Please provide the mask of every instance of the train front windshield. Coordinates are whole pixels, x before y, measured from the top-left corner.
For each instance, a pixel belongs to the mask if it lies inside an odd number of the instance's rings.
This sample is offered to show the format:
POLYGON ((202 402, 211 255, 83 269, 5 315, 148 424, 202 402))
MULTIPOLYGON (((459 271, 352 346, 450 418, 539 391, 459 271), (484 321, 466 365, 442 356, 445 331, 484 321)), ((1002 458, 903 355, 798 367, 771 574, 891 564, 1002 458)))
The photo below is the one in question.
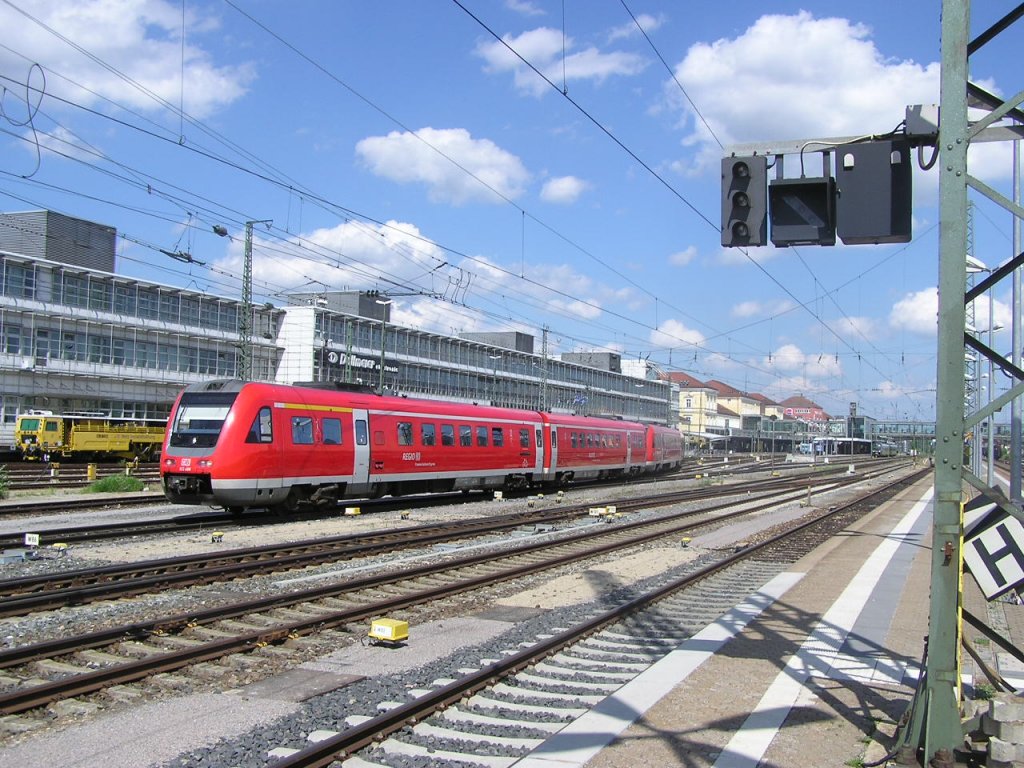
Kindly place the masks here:
POLYGON ((169 445, 173 447, 211 447, 215 446, 226 418, 238 393, 204 393, 185 393, 182 398, 172 424, 169 445))

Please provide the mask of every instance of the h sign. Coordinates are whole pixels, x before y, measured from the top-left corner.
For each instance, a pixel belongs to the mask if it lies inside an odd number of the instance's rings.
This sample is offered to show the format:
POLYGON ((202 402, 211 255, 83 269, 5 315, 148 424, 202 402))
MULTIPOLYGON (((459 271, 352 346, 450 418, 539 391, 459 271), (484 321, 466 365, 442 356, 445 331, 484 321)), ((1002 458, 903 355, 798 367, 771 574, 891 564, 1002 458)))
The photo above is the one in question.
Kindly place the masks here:
POLYGON ((986 499, 981 509, 988 506, 992 511, 971 530, 970 537, 965 541, 964 560, 987 599, 991 600, 1009 591, 1024 581, 1024 525, 1016 518, 1008 514, 1001 508, 986 499))

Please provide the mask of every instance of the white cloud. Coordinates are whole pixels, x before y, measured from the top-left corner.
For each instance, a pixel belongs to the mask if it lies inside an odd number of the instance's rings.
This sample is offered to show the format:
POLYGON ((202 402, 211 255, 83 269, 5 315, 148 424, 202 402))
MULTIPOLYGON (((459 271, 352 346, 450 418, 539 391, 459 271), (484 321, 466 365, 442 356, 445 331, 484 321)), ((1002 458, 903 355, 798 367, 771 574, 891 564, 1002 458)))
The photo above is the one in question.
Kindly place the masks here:
POLYGON ((654 346, 666 348, 677 348, 692 345, 700 346, 705 342, 705 336, 698 331, 689 328, 678 320, 670 319, 660 324, 656 330, 650 332, 650 341, 654 346))
MULTIPOLYGON (((253 265, 254 291, 257 284, 273 286, 276 291, 285 292, 300 289, 305 292, 379 288, 381 275, 398 280, 412 280, 435 268, 440 269, 445 265, 444 252, 423 236, 415 225, 394 221, 377 226, 349 220, 331 228, 322 228, 284 242, 266 237, 261 227, 254 227, 253 265)), ((241 275, 244 238, 240 232, 234 232, 225 258, 216 262, 217 267, 230 274, 241 275)))
POLYGON ((934 336, 937 331, 938 294, 936 287, 930 287, 917 292, 909 293, 894 304, 889 316, 889 323, 891 327, 908 331, 916 334, 934 336))
POLYGON ((537 7, 536 4, 527 0, 505 0, 506 7, 515 12, 525 16, 547 15, 545 11, 537 7))
POLYGON ((799 347, 793 344, 787 344, 780 347, 769 357, 764 358, 760 363, 766 368, 786 373, 799 372, 803 379, 820 379, 840 375, 843 369, 835 356, 823 353, 813 354, 804 353, 799 347))
POLYGON ((6 5, 0 5, 0 28, 15 33, 11 45, 18 54, 0 50, 0 70, 22 81, 28 76, 29 61, 47 62, 46 92, 86 106, 101 105, 104 97, 136 110, 155 111, 167 109, 158 99, 177 107, 183 99, 185 111, 201 119, 242 97, 255 75, 252 65, 217 66, 210 51, 196 43, 219 26, 219 19, 190 4, 186 11, 186 46, 181 45, 182 13, 180 4, 158 0, 136 0, 132 2, 112 2, 108 0, 82 0, 74 4, 57 0, 37 0, 30 4, 30 15, 59 34, 74 41, 89 54, 109 65, 109 70, 60 40, 56 35, 6 5), (120 71, 133 82, 117 76, 120 71), (181 87, 183 65, 185 88, 181 87))
POLYGON ((574 176, 566 176, 549 179, 543 186, 540 198, 547 202, 561 204, 567 204, 575 202, 590 185, 586 182, 574 176))
POLYGON ((830 322, 830 326, 840 335, 857 337, 859 339, 871 339, 877 328, 875 321, 873 319, 865 317, 848 317, 850 316, 836 319, 830 322))
POLYGON ((696 248, 694 246, 690 246, 685 249, 670 255, 669 258, 669 263, 675 266, 685 266, 691 263, 696 258, 697 252, 696 248))
MULTIPOLYGON (((506 35, 501 39, 553 83, 559 84, 577 81, 591 81, 599 83, 613 76, 629 76, 637 74, 645 68, 647 62, 638 55, 620 52, 603 53, 593 46, 578 52, 571 52, 575 44, 572 37, 564 37, 561 30, 543 27, 514 36, 506 35)), ((501 42, 480 43, 475 52, 486 61, 486 71, 496 73, 512 72, 516 88, 523 93, 540 96, 552 88, 501 42)))
POLYGON ((635 16, 636 21, 635 23, 631 20, 627 23, 613 29, 609 34, 609 43, 619 39, 628 39, 637 36, 641 34, 639 27, 646 33, 649 34, 657 30, 664 24, 665 20, 664 16, 660 15, 656 17, 649 14, 640 14, 635 16))
POLYGON ((373 173, 399 183, 420 183, 428 186, 430 199, 435 202, 448 202, 458 205, 473 201, 501 204, 504 198, 515 199, 522 194, 530 176, 519 158, 486 139, 474 139, 465 129, 437 129, 426 127, 413 133, 394 131, 385 136, 372 137, 361 140, 356 147, 357 156, 373 173))
MULTIPOLYGON (((893 129, 904 117, 906 104, 938 102, 940 63, 921 64, 887 58, 875 46, 868 27, 839 18, 814 18, 810 12, 802 11, 794 15, 764 15, 737 37, 693 45, 674 70, 677 78, 723 144, 880 133, 893 129)), ((721 149, 702 123, 697 120, 674 82, 666 82, 666 92, 686 113, 692 130, 685 143, 705 146, 704 160, 720 157, 721 149)))
POLYGON ((775 316, 786 313, 794 309, 795 305, 791 300, 785 299, 766 302, 751 300, 741 302, 733 306, 731 313, 734 317, 744 318, 758 316, 775 316))

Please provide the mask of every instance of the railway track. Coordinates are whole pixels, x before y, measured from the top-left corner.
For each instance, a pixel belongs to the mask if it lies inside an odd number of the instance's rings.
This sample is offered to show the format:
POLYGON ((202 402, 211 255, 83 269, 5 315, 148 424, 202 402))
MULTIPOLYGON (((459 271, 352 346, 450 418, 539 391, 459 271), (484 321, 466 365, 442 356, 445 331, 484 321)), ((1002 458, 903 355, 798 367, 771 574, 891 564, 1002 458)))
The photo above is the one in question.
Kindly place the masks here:
MULTIPOLYGON (((566 564, 648 545, 692 530, 697 525, 721 525, 725 520, 754 512, 749 501, 743 508, 717 514, 696 523, 680 514, 615 526, 596 525, 559 540, 532 543, 509 550, 432 559, 438 562, 352 579, 344 582, 176 615, 13 648, 0 652, 0 664, 5 689, 0 696, 0 712, 9 715, 36 712, 45 705, 174 672, 192 665, 259 650, 346 627, 352 623, 414 606, 420 606, 565 566, 566 564), (44 672, 54 679, 40 680, 44 672)), ((780 498, 755 505, 763 508, 780 504, 780 498)), ((789 492, 794 499, 801 491, 789 492)))
MULTIPOLYGON (((323 727, 308 742, 264 743, 260 752, 275 755, 277 768, 323 768, 348 757, 352 766, 404 765, 407 759, 426 759, 432 764, 481 764, 498 768, 510 766, 572 720, 580 718, 726 610, 734 606, 784 568, 883 501, 927 473, 923 471, 750 544, 741 551, 717 558, 685 576, 673 577, 558 632, 545 633, 495 658, 484 658, 457 678, 436 680, 415 691, 395 692, 395 699, 355 710, 340 703, 331 719, 349 726, 343 731, 323 727)), ((358 696, 346 689, 344 698, 357 702, 358 696)))
MULTIPOLYGON (((209 530, 214 527, 267 524, 321 517, 326 514, 336 514, 337 510, 316 509, 296 512, 286 516, 264 511, 250 511, 241 516, 223 512, 205 512, 200 515, 183 515, 176 517, 82 526, 41 528, 37 525, 30 531, 38 535, 42 545, 56 543, 73 544, 98 541, 130 536, 209 530)), ((56 513, 82 509, 139 506, 161 503, 166 499, 161 492, 89 499, 28 500, 22 503, 7 503, 0 505, 0 517, 51 512, 56 513)), ((709 464, 695 464, 674 474, 630 484, 633 488, 681 477, 699 476, 708 480, 757 472, 763 473, 768 467, 761 463, 714 462, 709 464)), ((427 496, 387 498, 361 502, 360 506, 369 511, 401 509, 413 504, 420 506, 448 504, 467 499, 462 493, 427 496)), ((792 464, 772 472, 780 477, 820 476, 845 471, 841 464, 792 464)), ((19 547, 23 545, 24 531, 10 534, 0 534, 0 549, 19 547)), ((876 469, 898 466, 901 462, 875 460, 866 466, 876 469)))
MULTIPOLYGON (((298 569, 330 562, 342 562, 404 549, 428 547, 443 542, 493 535, 527 526, 560 525, 588 516, 589 506, 569 505, 465 521, 359 535, 346 535, 282 544, 235 549, 228 552, 185 556, 36 575, 0 581, 0 618, 146 593, 156 588, 183 587, 298 569)), ((707 489, 693 489, 637 498, 622 498, 607 503, 622 512, 662 506, 748 496, 754 492, 767 499, 799 490, 802 494, 808 489, 807 480, 779 479, 707 489)), ((821 474, 814 481, 817 493, 836 486, 837 481, 821 474)), ((175 521, 156 530, 187 531, 186 523, 175 521)), ((735 501, 722 501, 702 511, 730 506, 735 501)), ((212 529, 208 517, 202 527, 212 529)), ((840 484, 854 481, 846 477, 840 484)))

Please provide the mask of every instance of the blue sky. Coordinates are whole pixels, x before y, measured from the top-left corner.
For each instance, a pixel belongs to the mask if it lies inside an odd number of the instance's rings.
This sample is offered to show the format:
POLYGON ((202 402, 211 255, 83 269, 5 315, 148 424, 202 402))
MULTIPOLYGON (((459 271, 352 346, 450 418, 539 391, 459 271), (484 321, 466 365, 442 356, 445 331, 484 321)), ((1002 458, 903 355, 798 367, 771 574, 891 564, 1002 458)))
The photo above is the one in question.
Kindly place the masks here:
MULTIPOLYGON (((914 240, 907 245, 721 249, 719 161, 728 145, 888 132, 902 121, 906 105, 938 101, 940 38, 938 2, 733 2, 722 6, 649 0, 395 0, 389 3, 261 0, 7 0, 0 4, 0 84, 4 85, 0 163, 0 210, 47 208, 114 226, 119 231, 119 271, 165 283, 238 297, 245 221, 273 220, 255 227, 254 295, 281 305, 288 290, 377 289, 392 294, 394 322, 443 333, 512 329, 549 336, 550 352, 609 349, 780 400, 799 392, 841 415, 852 401, 874 417, 934 418, 937 173, 915 171, 914 240), (168 258, 161 250, 191 254, 192 264, 168 258), (229 228, 230 240, 212 233, 215 223, 229 228)), ((1011 256, 1010 215, 980 200, 973 223, 975 256, 993 268, 1011 256)), ((972 59, 972 79, 996 92, 1015 91, 1009 34, 972 59)), ((1012 169, 1008 145, 972 148, 972 171, 1008 196, 1012 169)), ((994 320, 1009 328, 1007 293, 996 293, 994 320)), ((997 20, 975 4, 975 33, 997 20)), ((987 327, 988 305, 981 301, 975 325, 987 327)))

